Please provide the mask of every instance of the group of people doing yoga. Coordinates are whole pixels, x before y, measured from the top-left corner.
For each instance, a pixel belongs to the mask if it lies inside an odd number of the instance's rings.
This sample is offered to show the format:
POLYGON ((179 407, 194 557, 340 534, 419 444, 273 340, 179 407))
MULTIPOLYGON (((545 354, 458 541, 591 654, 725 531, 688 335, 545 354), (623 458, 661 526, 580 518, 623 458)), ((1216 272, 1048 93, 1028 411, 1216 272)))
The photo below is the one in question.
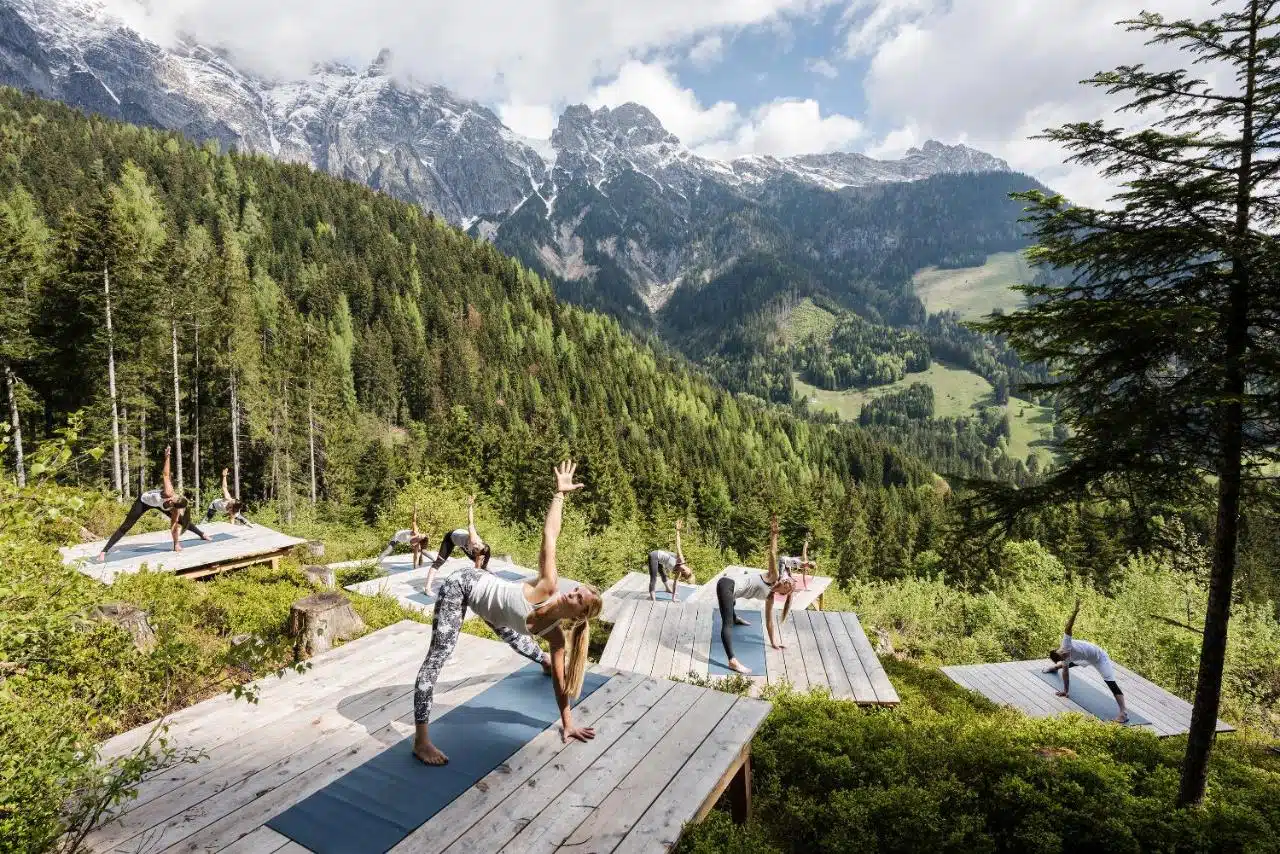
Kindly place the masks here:
MULTIPOLYGON (((154 509, 168 516, 174 552, 182 551, 180 537, 183 532, 190 531, 206 541, 212 540, 190 518, 190 499, 176 491, 171 480, 171 447, 166 446, 161 477, 161 486, 144 492, 135 499, 123 522, 109 538, 96 559, 100 562, 105 561, 107 554, 147 512, 154 509)), ((228 486, 228 469, 224 468, 222 472, 222 496, 213 500, 207 509, 205 523, 211 522, 218 514, 225 514, 232 523, 246 525, 250 524, 243 514, 246 504, 231 495, 228 486)))

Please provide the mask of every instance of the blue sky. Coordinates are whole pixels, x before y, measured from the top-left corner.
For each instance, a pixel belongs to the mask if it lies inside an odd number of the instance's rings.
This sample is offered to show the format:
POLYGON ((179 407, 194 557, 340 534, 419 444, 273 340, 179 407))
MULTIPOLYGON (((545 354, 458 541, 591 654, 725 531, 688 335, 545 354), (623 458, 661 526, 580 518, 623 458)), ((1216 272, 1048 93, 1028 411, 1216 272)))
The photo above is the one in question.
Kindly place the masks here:
POLYGON ((395 71, 420 81, 437 83, 492 107, 516 133, 546 139, 566 103, 612 106, 631 100, 646 105, 693 150, 707 156, 779 155, 842 150, 893 158, 928 139, 967 144, 993 154, 1081 202, 1102 204, 1115 188, 1090 168, 1065 164, 1063 151, 1029 137, 1066 122, 1107 118, 1132 126, 1133 120, 1111 115, 1116 101, 1077 82, 1100 70, 1139 61, 1160 67, 1182 67, 1184 58, 1168 48, 1144 48, 1142 38, 1114 25, 1146 8, 1173 17, 1212 17, 1212 0, 648 0, 636 4, 609 0, 338 0, 56 0, 60 2, 104 3, 152 38, 163 41, 182 30, 231 50, 239 60, 264 73, 288 78, 305 76, 314 63, 338 57, 372 57, 390 47, 395 71))

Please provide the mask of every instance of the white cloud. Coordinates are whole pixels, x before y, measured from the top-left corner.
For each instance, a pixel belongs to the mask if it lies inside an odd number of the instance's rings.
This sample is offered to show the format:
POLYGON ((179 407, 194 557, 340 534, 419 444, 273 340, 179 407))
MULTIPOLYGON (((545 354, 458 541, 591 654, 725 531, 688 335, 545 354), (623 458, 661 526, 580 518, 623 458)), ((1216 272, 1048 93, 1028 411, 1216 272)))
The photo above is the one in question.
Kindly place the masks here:
POLYGON ((839 75, 839 70, 830 62, 823 58, 816 58, 805 60, 805 69, 828 79, 836 79, 839 75))
POLYGON ((723 57, 724 42, 721 36, 716 34, 705 37, 696 42, 690 50, 688 56, 689 60, 698 68, 709 68, 723 57))
POLYGON ((547 105, 535 105, 504 102, 497 107, 497 112, 500 119, 512 132, 534 139, 548 139, 556 125, 558 117, 553 109, 547 105))
POLYGON ((628 60, 735 28, 776 24, 788 16, 806 15, 840 0, 649 0, 642 4, 600 0, 369 0, 359 3, 347 0, 241 0, 106 0, 113 9, 127 9, 131 21, 156 40, 169 41, 180 30, 199 34, 203 41, 228 46, 241 61, 264 73, 282 77, 303 76, 315 62, 339 57, 372 58, 385 46, 394 53, 393 67, 422 80, 446 85, 464 96, 496 103, 558 103, 580 99, 600 77, 610 76, 628 60))
POLYGON ((840 114, 822 115, 819 103, 812 99, 782 99, 763 105, 752 112, 748 119, 738 126, 732 136, 703 146, 699 152, 708 156, 727 158, 750 154, 769 154, 777 156, 788 156, 806 153, 822 153, 848 149, 864 136, 864 128, 860 122, 840 114))
POLYGON ((723 137, 740 121, 737 105, 725 100, 704 108, 692 90, 682 87, 672 72, 662 65, 631 60, 624 65, 613 80, 592 92, 585 101, 594 109, 602 106, 615 107, 628 102, 635 102, 648 107, 666 128, 691 147, 723 137))
MULTIPOLYGON (((845 51, 871 58, 864 84, 870 121, 895 130, 873 148, 887 152, 909 139, 915 142, 930 138, 959 141, 990 152, 1082 203, 1101 204, 1115 189, 1098 177, 1095 168, 1064 165, 1065 152, 1046 142, 1027 138, 1064 122, 1103 119, 1132 128, 1139 119, 1129 114, 1113 115, 1118 100, 1077 82, 1101 70, 1140 61, 1156 68, 1186 66, 1186 56, 1173 47, 1144 47, 1144 37, 1114 25, 1117 20, 1136 16, 1151 0, 1076 0, 1070 3, 1036 3, 1016 8, 986 0, 878 0, 852 0, 845 51)), ((1168 18, 1214 16, 1213 0, 1160 0, 1160 11, 1168 18)))

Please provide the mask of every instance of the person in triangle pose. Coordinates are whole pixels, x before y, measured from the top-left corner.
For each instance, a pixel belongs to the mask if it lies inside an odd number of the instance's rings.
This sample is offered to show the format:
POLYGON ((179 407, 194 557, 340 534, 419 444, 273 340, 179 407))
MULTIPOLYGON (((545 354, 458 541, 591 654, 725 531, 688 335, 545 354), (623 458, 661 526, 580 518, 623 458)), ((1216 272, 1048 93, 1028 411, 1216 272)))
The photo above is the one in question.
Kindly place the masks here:
POLYGON ((661 577, 664 590, 670 593, 673 602, 678 602, 678 585, 680 581, 693 581, 695 572, 687 565, 683 554, 681 538, 682 520, 677 520, 675 528, 676 553, 663 550, 651 550, 648 555, 649 583, 649 598, 654 601, 657 578, 661 577), (673 575, 668 588, 668 571, 673 575))
POLYGON ((225 514, 234 524, 251 525, 242 514, 247 504, 231 496, 228 484, 229 469, 225 468, 222 471, 222 497, 214 499, 209 505, 206 512, 205 523, 211 523, 217 514, 225 514))
POLYGON ((188 498, 176 492, 171 481, 171 447, 165 446, 161 488, 149 490, 137 497, 121 525, 110 537, 97 557, 98 562, 105 562, 107 554, 149 510, 156 509, 170 518, 170 529, 173 542, 173 552, 181 551, 180 536, 183 531, 190 531, 206 541, 211 541, 210 537, 204 533, 191 521, 188 498))
POLYGON ((1112 693, 1117 703, 1118 715, 1112 720, 1123 724, 1129 721, 1125 698, 1116 680, 1114 665, 1106 651, 1096 644, 1074 638, 1073 633, 1074 622, 1081 608, 1081 600, 1077 597, 1074 608, 1065 625, 1061 646, 1048 654, 1055 664, 1043 672, 1050 673, 1061 671, 1062 689, 1056 693, 1061 697, 1068 697, 1070 688, 1069 668, 1088 665, 1096 669, 1112 693))
MULTIPOLYGON (((421 565, 423 550, 429 538, 429 535, 420 533, 417 507, 415 502, 412 509, 411 529, 400 529, 395 532, 382 552, 377 559, 377 563, 381 564, 382 560, 389 556, 397 546, 407 546, 411 549, 413 556, 413 565, 415 569, 421 565)), ((428 582, 427 590, 431 589, 428 582)))
POLYGON ((791 608, 794 583, 790 577, 780 575, 778 567, 778 542, 779 526, 776 514, 771 520, 771 540, 767 573, 754 572, 721 576, 716 586, 717 601, 721 618, 721 639, 730 669, 743 674, 750 674, 751 670, 737 660, 733 652, 732 625, 751 625, 748 621, 737 615, 735 605, 738 599, 756 599, 764 601, 763 615, 770 644, 775 649, 784 649, 778 638, 773 615, 775 594, 785 596, 785 601, 781 620, 785 620, 791 608))
POLYGON ((424 589, 429 592, 436 572, 445 562, 456 547, 478 567, 487 570, 492 554, 492 548, 483 541, 476 530, 474 516, 475 495, 468 497, 468 528, 458 528, 445 535, 435 559, 430 566, 424 589))
POLYGON ((415 733, 413 755, 427 765, 444 765, 449 759, 429 738, 429 721, 435 684, 454 649, 468 607, 518 653, 542 665, 550 673, 562 723, 562 739, 585 741, 595 737, 594 728, 574 726, 569 704, 580 695, 588 662, 590 620, 599 614, 603 603, 598 589, 584 584, 560 593, 555 547, 561 528, 565 495, 584 486, 573 481, 577 465, 567 460, 555 469, 556 491, 545 519, 537 579, 510 582, 482 568, 482 554, 476 553, 473 566, 452 575, 443 582, 435 606, 430 648, 416 679, 414 697, 415 733), (535 639, 546 638, 551 655, 544 653, 535 639))

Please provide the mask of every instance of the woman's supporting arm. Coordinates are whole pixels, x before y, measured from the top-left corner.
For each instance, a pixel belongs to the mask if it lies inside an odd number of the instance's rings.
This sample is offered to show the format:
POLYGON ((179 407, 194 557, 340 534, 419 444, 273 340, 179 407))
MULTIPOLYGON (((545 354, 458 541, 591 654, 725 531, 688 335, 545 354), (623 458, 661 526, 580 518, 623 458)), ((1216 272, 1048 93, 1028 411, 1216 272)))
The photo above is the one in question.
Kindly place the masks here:
POLYGON ((794 593, 787 593, 780 622, 780 623, 784 623, 788 617, 792 604, 792 600, 794 593))
POLYGON ((764 608, 764 618, 770 644, 774 649, 781 649, 776 636, 773 616, 774 606, 774 598, 771 591, 765 601, 764 608))
POLYGON ((563 629, 557 629, 548 636, 550 651, 553 684, 557 703, 561 717, 563 742, 567 743, 571 738, 583 741, 594 737, 594 729, 590 727, 579 728, 574 726, 572 718, 571 705, 567 689, 566 664, 566 654, 567 642, 563 629))

